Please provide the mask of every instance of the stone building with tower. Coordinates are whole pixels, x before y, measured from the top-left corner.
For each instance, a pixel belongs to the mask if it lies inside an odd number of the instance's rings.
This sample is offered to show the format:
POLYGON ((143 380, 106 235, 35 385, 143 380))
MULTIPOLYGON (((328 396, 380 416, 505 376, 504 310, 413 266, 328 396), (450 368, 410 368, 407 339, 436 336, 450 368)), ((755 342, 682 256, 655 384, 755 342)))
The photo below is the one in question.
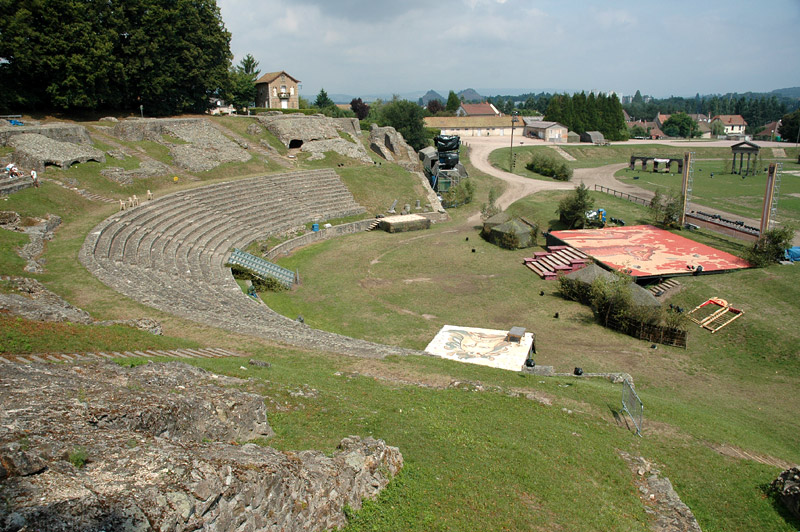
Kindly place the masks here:
POLYGON ((299 109, 299 88, 300 80, 293 77, 284 71, 265 73, 256 82, 256 107, 276 109, 299 109))

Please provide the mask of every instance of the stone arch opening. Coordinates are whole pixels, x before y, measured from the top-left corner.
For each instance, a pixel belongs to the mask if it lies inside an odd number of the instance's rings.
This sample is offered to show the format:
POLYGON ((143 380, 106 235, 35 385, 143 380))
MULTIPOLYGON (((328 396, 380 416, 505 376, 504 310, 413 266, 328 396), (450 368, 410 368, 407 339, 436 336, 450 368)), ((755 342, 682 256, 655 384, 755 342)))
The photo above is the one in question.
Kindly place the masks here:
POLYGON ((294 139, 290 140, 288 148, 292 149, 299 149, 303 145, 303 141, 298 139, 294 139))

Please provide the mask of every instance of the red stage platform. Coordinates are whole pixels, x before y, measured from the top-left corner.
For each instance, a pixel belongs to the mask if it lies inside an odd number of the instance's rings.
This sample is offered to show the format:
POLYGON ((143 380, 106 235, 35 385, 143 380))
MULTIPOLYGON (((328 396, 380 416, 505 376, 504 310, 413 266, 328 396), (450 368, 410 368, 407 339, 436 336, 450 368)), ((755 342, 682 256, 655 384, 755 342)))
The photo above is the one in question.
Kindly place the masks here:
POLYGON ((554 231, 549 234, 558 240, 582 251, 596 260, 614 269, 626 272, 637 278, 664 277, 693 273, 698 266, 702 266, 702 272, 716 272, 746 268, 750 266, 745 260, 650 225, 595 229, 554 231))

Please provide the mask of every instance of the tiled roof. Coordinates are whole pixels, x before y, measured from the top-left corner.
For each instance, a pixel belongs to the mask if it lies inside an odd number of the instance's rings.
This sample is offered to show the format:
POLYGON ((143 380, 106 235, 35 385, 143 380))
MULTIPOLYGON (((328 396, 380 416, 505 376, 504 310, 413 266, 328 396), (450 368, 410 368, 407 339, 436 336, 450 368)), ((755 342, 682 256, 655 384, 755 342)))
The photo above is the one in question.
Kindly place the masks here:
POLYGON ((731 126, 745 126, 748 124, 741 115, 718 115, 714 117, 713 116, 712 121, 716 120, 720 120, 724 125, 731 126))
POLYGON ((462 103, 461 107, 468 116, 495 116, 499 114, 495 107, 491 104, 487 102, 472 104, 466 103, 462 103))
MULTIPOLYGON (((424 117, 425 127, 438 128, 474 128, 497 127, 508 127, 512 125, 511 116, 467 116, 463 117, 424 117)), ((521 127, 525 124, 521 121, 516 123, 515 127, 521 127)))
POLYGON ((278 71, 274 72, 266 73, 259 78, 256 82, 256 84, 261 83, 270 83, 276 79, 282 74, 291 79, 297 83, 301 81, 293 77, 284 71, 278 71))

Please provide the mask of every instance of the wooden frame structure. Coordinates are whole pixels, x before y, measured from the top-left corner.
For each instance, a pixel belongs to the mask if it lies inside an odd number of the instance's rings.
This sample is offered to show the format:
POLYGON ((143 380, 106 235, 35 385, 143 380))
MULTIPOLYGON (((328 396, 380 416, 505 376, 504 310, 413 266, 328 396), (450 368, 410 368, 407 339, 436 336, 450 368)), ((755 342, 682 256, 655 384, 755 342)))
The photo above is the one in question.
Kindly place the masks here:
POLYGON ((690 320, 713 333, 718 331, 743 315, 744 311, 733 307, 724 299, 714 297, 699 305, 687 314, 690 320), (697 318, 691 315, 710 305, 714 305, 720 307, 709 314, 701 318, 697 318))

